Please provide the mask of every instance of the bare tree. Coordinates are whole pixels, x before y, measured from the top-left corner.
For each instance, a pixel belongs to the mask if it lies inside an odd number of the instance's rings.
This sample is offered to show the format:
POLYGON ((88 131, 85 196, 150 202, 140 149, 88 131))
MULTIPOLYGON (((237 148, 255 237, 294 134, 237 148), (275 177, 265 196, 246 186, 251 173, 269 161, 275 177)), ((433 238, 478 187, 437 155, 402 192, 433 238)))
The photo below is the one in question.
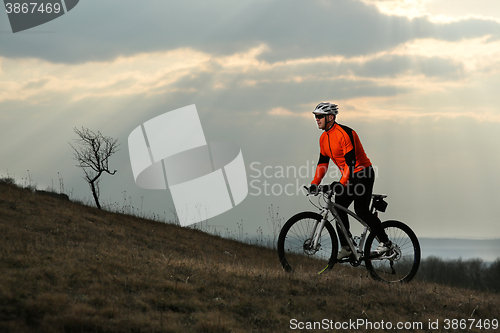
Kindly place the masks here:
POLYGON ((70 144, 74 151, 74 158, 79 164, 76 166, 81 167, 85 174, 84 178, 88 183, 91 189, 97 208, 101 209, 99 201, 100 192, 99 183, 99 178, 103 173, 107 173, 113 176, 117 171, 115 169, 112 173, 109 169, 109 157, 116 152, 119 145, 118 140, 102 135, 99 131, 96 133, 86 128, 80 129, 74 128, 74 131, 80 138, 75 140, 80 146, 76 148, 70 144))

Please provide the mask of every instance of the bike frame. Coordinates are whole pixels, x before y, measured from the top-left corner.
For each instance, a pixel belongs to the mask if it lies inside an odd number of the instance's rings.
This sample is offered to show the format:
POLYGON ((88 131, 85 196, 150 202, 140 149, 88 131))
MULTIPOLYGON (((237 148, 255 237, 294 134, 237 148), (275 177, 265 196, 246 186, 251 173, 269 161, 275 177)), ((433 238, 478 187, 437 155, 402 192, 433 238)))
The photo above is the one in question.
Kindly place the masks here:
MULTIPOLYGON (((321 221, 316 223, 312 231, 311 238, 313 241, 312 248, 316 250, 319 243, 320 236, 325 225, 328 220, 329 213, 332 214, 337 226, 342 232, 346 239, 351 250, 354 255, 356 261, 360 261, 362 259, 361 254, 369 228, 367 224, 358 216, 350 210, 332 201, 330 195, 324 194, 326 204, 325 206, 321 205, 320 213, 323 217, 321 221), (338 213, 339 209, 345 212, 354 218, 363 225, 364 229, 359 238, 359 243, 356 245, 351 234, 346 229, 338 213)), ((370 210, 373 214, 373 202, 370 210)))

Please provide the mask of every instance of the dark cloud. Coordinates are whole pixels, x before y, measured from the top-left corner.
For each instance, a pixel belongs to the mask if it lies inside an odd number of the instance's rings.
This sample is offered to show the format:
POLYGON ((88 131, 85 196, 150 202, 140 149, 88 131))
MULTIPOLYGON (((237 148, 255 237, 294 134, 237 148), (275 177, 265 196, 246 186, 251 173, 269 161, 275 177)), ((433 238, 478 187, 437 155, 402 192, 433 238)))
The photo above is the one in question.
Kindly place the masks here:
POLYGON ((385 56, 372 60, 368 61, 358 66, 351 66, 353 72, 357 75, 365 77, 391 77, 406 73, 417 75, 422 74, 428 77, 439 77, 447 79, 457 79, 463 77, 464 73, 463 64, 447 59, 438 57, 406 56, 385 56))
POLYGON ((500 36, 500 26, 497 22, 477 19, 472 19, 444 24, 431 22, 426 18, 411 19, 381 14, 376 8, 354 0, 316 1, 287 0, 231 1, 226 0, 212 1, 163 1, 157 0, 141 1, 108 0, 81 2, 78 7, 60 18, 31 30, 15 34, 0 33, 0 55, 10 57, 38 57, 54 62, 70 63, 92 61, 104 61, 120 56, 127 56, 144 52, 171 50, 183 47, 188 47, 218 55, 224 55, 246 50, 263 43, 269 46, 270 50, 261 57, 270 62, 307 57, 330 55, 354 56, 377 52, 417 38, 433 38, 450 41, 491 35, 494 40, 500 36))
POLYGON ((365 96, 395 96, 402 93, 408 93, 408 88, 397 86, 393 84, 381 85, 373 80, 365 79, 352 80, 344 79, 314 80, 297 82, 275 80, 258 82, 254 85, 240 85, 247 78, 243 75, 236 75, 225 78, 224 85, 228 88, 218 89, 208 83, 216 81, 213 73, 203 72, 186 76, 175 84, 176 89, 185 86, 186 90, 165 91, 163 98, 163 103, 174 106, 193 103, 205 106, 211 112, 229 115, 256 114, 264 114, 277 107, 282 107, 295 112, 301 112, 305 110, 304 105, 314 104, 322 100, 339 100, 365 96), (194 90, 188 92, 187 88, 194 90))

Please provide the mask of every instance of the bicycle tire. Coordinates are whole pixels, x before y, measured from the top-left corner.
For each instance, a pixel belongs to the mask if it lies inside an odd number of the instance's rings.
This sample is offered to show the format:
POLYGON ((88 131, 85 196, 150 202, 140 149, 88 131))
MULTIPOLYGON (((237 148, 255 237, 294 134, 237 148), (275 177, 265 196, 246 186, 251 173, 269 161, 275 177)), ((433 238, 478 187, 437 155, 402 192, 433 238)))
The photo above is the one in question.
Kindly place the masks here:
POLYGON ((291 217, 285 224, 280 232, 277 246, 279 259, 282 266, 286 272, 304 273, 309 274, 313 272, 319 274, 324 273, 331 270, 337 259, 338 243, 336 232, 330 222, 325 223, 320 239, 320 249, 316 251, 311 250, 308 246, 313 228, 316 221, 321 221, 322 217, 320 214, 312 212, 302 212, 291 217))
POLYGON ((382 223, 383 227, 394 246, 393 252, 388 254, 387 256, 395 255, 390 259, 383 259, 386 256, 370 258, 370 254, 378 247, 379 242, 372 231, 367 238, 364 251, 366 268, 369 270, 371 276, 376 280, 392 283, 397 282, 407 282, 411 281, 417 272, 420 263, 421 253, 419 242, 417 237, 410 227, 400 221, 391 220, 382 223))

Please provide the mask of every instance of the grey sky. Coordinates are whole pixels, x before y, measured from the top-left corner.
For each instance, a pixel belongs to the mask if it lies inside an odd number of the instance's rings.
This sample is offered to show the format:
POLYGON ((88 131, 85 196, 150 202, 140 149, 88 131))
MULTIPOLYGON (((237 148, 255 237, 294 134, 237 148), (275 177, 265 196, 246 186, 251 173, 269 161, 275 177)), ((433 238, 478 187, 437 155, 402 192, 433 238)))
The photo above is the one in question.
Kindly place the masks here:
MULTIPOLYGON (((243 51, 263 43, 271 49, 261 57, 270 62, 311 57, 338 55, 353 56, 379 52, 413 39, 424 38, 452 41, 489 35, 493 41, 500 37, 500 23, 493 20, 470 18, 458 22, 442 23, 433 23, 426 17, 412 19, 378 13, 374 7, 357 1, 346 0, 324 1, 277 0, 217 1, 147 1, 140 4, 132 1, 111 0, 103 1, 92 0, 78 3, 78 14, 69 13, 64 17, 38 28, 38 31, 57 32, 57 37, 38 34, 21 38, 3 38, 6 46, 2 48, 1 54, 10 57, 36 57, 55 62, 68 63, 107 60, 122 56, 130 56, 138 53, 169 50, 185 47, 194 47, 198 50, 218 55, 225 55, 243 51)), ((1 30, 8 30, 8 25, 4 23, 1 30)))
POLYGON ((118 138, 123 146, 110 163, 119 174, 102 180, 102 197, 109 204, 121 205, 130 197, 133 205, 162 216, 172 217, 173 204, 168 192, 142 190, 134 184, 127 148, 127 137, 134 128, 159 114, 196 103, 207 141, 230 141, 241 147, 250 181, 254 181, 247 199, 232 210, 208 221, 212 225, 237 230, 237 223, 243 221, 245 232, 254 233, 260 227, 267 233, 268 206, 279 206, 280 216, 286 219, 299 210, 314 209, 302 195, 254 195, 267 182, 277 190, 291 183, 295 193, 296 177, 258 176, 258 170, 279 171, 279 167, 309 168, 306 177, 299 177, 299 183, 310 183, 319 152, 318 141, 320 134, 310 113, 316 103, 329 100, 340 104, 339 122, 356 129, 378 173, 375 190, 389 195, 389 208, 384 217, 405 220, 423 237, 500 238, 500 228, 495 207, 500 178, 495 170, 500 161, 496 146, 500 140, 500 99, 496 90, 500 83, 500 5, 487 0, 477 0, 477 13, 450 7, 468 6, 460 1, 424 1, 416 8, 405 0, 265 1, 162 1, 86 0, 58 19, 24 32, 11 34, 6 12, 0 14, 0 173, 22 179, 30 173, 40 187, 52 186, 59 188, 58 173, 64 178, 65 189, 78 198, 90 197, 89 190, 74 162, 68 142, 75 138, 72 128, 84 126, 118 138), (482 2, 491 7, 486 14, 482 2))

